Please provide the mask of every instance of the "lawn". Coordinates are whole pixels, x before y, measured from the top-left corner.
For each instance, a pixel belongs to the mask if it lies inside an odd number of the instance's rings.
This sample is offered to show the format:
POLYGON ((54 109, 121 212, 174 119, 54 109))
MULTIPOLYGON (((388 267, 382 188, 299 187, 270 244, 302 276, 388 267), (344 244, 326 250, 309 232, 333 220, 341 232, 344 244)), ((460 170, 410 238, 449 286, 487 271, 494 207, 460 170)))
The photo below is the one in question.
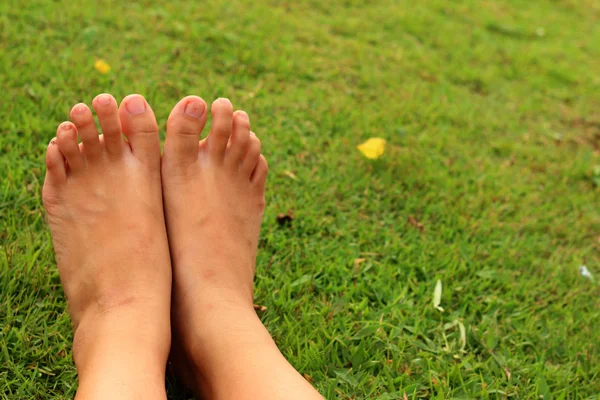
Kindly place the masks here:
MULTIPOLYGON (((391 0, 151 2, 7 0, 0 2, 0 374, 0 396, 12 399, 70 399, 76 391, 76 374, 70 354, 71 329, 41 202, 44 149, 73 104, 107 91, 119 99, 132 92, 145 95, 157 115, 162 133, 171 107, 184 95, 197 94, 209 101, 222 95, 249 113, 271 167, 256 281, 256 303, 267 308, 258 312, 289 361, 329 399, 476 398, 560 399, 595 398, 600 392, 600 106, 600 4, 595 0, 477 1, 391 0), (372 136, 387 139, 385 154, 377 160, 366 159, 355 147, 372 136), (276 215, 293 210, 291 224, 278 225, 276 215), (93 65, 100 58, 112 67, 103 75, 93 65), (442 288, 439 308, 434 307, 434 293, 438 280, 442 288), (597 282, 580 275, 579 266, 585 263, 597 282)), ((171 398, 184 398, 176 385, 169 383, 171 398)))

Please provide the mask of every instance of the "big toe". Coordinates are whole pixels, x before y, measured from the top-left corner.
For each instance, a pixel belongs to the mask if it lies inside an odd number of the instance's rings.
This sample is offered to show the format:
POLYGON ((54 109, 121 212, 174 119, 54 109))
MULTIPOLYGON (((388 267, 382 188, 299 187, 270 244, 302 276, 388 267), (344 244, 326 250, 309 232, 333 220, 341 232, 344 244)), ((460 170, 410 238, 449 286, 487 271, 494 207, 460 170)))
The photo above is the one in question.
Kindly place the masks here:
POLYGON ((119 108, 119 113, 123 134, 127 137, 134 155, 143 162, 160 163, 160 142, 158 132, 158 127, 154 113, 144 98, 144 97, 138 94, 135 94, 124 97, 119 108))
POLYGON ((207 106, 204 100, 196 96, 187 96, 177 103, 177 104, 170 113, 167 124, 167 134, 164 153, 165 157, 181 162, 190 163, 195 161, 198 157, 199 141, 201 133, 206 123, 207 117, 207 106))

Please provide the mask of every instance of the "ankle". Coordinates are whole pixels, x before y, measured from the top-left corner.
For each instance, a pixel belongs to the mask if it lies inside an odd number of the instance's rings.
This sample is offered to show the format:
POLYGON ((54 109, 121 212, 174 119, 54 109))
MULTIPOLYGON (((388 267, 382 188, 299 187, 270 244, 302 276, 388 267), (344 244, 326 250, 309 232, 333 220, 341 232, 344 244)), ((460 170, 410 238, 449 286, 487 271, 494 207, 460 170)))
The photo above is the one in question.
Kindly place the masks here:
POLYGON ((254 342, 258 340, 271 339, 254 310, 251 303, 248 305, 243 302, 222 302, 217 305, 213 303, 202 309, 202 314, 195 316, 192 321, 186 320, 179 324, 178 336, 181 340, 186 353, 193 364, 206 364, 206 360, 214 351, 216 356, 216 349, 234 348, 248 342, 254 342))
POLYGON ((75 331, 73 345, 73 356, 78 372, 81 376, 105 363, 113 365, 117 362, 135 360, 144 369, 156 373, 164 372, 170 346, 170 325, 168 316, 162 321, 154 315, 145 314, 133 309, 124 309, 103 315, 90 315, 82 320, 75 331))
POLYGON ((172 310, 174 322, 180 320, 188 325, 190 319, 208 324, 221 319, 225 322, 225 319, 235 318, 238 316, 256 316, 253 305, 254 294, 252 285, 244 285, 232 283, 230 287, 226 283, 208 282, 204 281, 197 285, 179 285, 175 284, 172 310))
POLYGON ((137 331, 133 335, 126 328, 118 329, 111 330, 101 330, 94 334, 80 335, 81 331, 77 330, 73 353, 79 379, 79 384, 76 398, 89 399, 103 398, 120 399, 142 398, 150 400, 166 398, 165 385, 165 374, 168 352, 169 338, 162 343, 158 343, 153 336, 137 331), (102 392, 102 397, 97 396, 102 392))
POLYGON ((188 326, 183 330, 177 332, 186 361, 185 367, 193 378, 190 384, 198 393, 202 393, 207 398, 214 397, 214 386, 215 382, 220 381, 219 376, 229 373, 235 366, 237 357, 243 353, 242 349, 252 348, 259 353, 269 353, 274 350, 278 351, 274 342, 252 307, 233 305, 229 304, 204 310, 203 315, 188 322, 188 326))

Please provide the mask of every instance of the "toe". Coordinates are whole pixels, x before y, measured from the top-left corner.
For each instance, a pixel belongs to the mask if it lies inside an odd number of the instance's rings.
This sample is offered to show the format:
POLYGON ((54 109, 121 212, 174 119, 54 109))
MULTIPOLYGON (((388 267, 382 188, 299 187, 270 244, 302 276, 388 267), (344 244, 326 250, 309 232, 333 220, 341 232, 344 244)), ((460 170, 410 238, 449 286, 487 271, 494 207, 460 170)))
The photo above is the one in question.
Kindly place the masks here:
POLYGON ((67 161, 70 171, 75 172, 84 168, 85 164, 85 161, 82 154, 81 154, 77 140, 77 131, 75 126, 70 122, 64 122, 58 127, 57 134, 58 146, 61 153, 67 161))
POLYGON ((57 138, 53 138, 50 142, 47 149, 46 156, 46 180, 54 184, 57 184, 64 181, 66 177, 65 159, 59 149, 57 138))
POLYGON ((97 114, 104 138, 104 143, 107 153, 111 155, 116 155, 121 154, 125 147, 125 143, 122 137, 121 123, 119 117, 117 103, 113 96, 109 94, 100 94, 93 100, 92 105, 97 114))
POLYGON ((224 155, 232 130, 233 108, 231 103, 228 99, 220 98, 213 103, 211 110, 213 119, 210 133, 208 137, 208 149, 212 157, 216 159, 222 159, 224 155))
POLYGON ((241 171, 250 178, 250 176, 257 165, 260 157, 261 151, 261 144, 259 140, 254 133, 251 133, 249 142, 248 149, 242 161, 241 166, 241 171))
POLYGON ((250 142, 250 124, 248 116, 244 111, 236 111, 233 115, 233 124, 232 133, 225 157, 226 163, 237 167, 247 151, 248 145, 250 142))
POLYGON ((125 97, 121 103, 119 110, 119 114, 123 131, 129 142, 133 153, 140 161, 155 163, 160 163, 160 141, 158 133, 158 127, 154 113, 144 97, 138 94, 133 94, 125 97))
POLYGON ((207 106, 202 98, 195 96, 188 96, 177 103, 177 104, 170 113, 167 124, 167 134, 164 153, 166 157, 171 157, 177 160, 181 160, 185 162, 193 162, 198 158, 199 139, 207 119, 207 106))
POLYGON ((92 113, 88 106, 82 103, 79 103, 72 108, 70 115, 71 120, 76 127, 82 142, 85 148, 85 155, 89 158, 93 158, 100 154, 101 146, 100 148, 99 136, 92 113))
POLYGON ((258 162, 252 173, 251 178, 251 182, 263 190, 265 186, 266 180, 268 173, 268 164, 266 158, 260 154, 258 162))

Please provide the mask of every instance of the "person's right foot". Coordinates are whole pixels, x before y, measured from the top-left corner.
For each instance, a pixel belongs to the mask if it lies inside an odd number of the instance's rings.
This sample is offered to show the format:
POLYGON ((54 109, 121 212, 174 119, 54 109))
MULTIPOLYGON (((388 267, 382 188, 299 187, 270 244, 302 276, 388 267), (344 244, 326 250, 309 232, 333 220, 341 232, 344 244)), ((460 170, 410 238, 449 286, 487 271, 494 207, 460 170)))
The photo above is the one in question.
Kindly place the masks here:
POLYGON ((162 203, 160 167, 160 145, 157 125, 153 112, 141 95, 126 96, 119 108, 115 98, 103 93, 92 101, 104 134, 99 136, 92 113, 85 104, 77 104, 71 111, 72 122, 65 122, 58 127, 57 136, 48 147, 46 158, 47 171, 43 191, 43 199, 52 235, 60 277, 67 299, 74 332, 73 353, 79 376, 78 396, 85 398, 165 398, 164 375, 170 344, 170 312, 171 270, 162 203), (78 144, 78 133, 83 143, 78 144))

